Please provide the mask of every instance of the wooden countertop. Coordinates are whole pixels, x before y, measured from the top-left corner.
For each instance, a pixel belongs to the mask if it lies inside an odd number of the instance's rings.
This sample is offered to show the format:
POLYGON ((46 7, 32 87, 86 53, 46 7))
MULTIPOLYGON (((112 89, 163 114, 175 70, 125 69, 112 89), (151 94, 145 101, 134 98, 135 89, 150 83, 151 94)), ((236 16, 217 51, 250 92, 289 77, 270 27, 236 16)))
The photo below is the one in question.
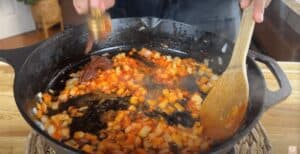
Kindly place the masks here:
MULTIPOLYGON (((297 146, 299 154, 300 152, 300 63, 292 62, 278 62, 288 76, 293 89, 293 91, 290 97, 281 103, 273 107, 265 113, 261 120, 263 125, 266 129, 271 142, 273 146, 274 153, 283 154, 288 152, 288 146, 297 146)), ((27 136, 31 130, 24 120, 21 116, 16 106, 13 96, 13 78, 14 76, 12 68, 6 64, 0 62, 0 154, 20 154, 25 152, 27 136)), ((265 76, 269 87, 273 90, 276 86, 276 82, 268 69, 260 65, 265 76)))

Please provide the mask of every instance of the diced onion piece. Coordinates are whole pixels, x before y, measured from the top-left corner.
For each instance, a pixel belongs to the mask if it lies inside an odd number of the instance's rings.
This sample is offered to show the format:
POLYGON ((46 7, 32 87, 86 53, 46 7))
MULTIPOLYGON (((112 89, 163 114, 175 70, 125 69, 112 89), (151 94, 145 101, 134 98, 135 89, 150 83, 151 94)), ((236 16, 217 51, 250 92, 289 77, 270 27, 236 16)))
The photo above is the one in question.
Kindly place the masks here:
POLYGON ((130 105, 128 109, 128 110, 132 111, 136 111, 136 107, 134 105, 130 105))
POLYGON ((77 110, 81 111, 84 111, 88 109, 88 106, 82 106, 84 107, 81 107, 77 110))
POLYGON ((184 107, 180 104, 179 103, 175 103, 174 105, 177 110, 181 112, 182 111, 184 111, 184 107))
POLYGON ((162 102, 158 105, 161 109, 167 108, 165 107, 168 105, 168 101, 166 100, 162 102))
POLYGON ((42 102, 43 101, 42 98, 42 93, 40 92, 38 92, 36 96, 38 102, 42 102))
POLYGON ((151 147, 151 143, 147 140, 144 140, 143 143, 144 148, 148 149, 149 148, 151 147))
POLYGON ((141 49, 142 50, 138 53, 141 55, 147 58, 151 56, 152 54, 151 50, 149 50, 145 48, 141 49))
POLYGON ((49 135, 53 135, 55 131, 55 127, 52 125, 50 125, 47 129, 47 131, 49 135))
POLYGON ((41 118, 41 120, 43 123, 47 123, 48 121, 48 117, 45 115, 44 114, 41 118))
POLYGON ((63 128, 62 130, 61 128, 61 133, 62 137, 66 139, 70 137, 70 129, 68 128, 63 128))
POLYGON ((172 137, 168 134, 164 134, 163 137, 165 141, 166 142, 172 142, 172 137))
POLYGON ((87 153, 92 153, 93 151, 93 147, 90 145, 86 144, 80 149, 83 151, 87 153))
POLYGON ((155 60, 156 59, 160 58, 160 56, 161 56, 159 52, 155 52, 154 55, 155 60))
POLYGON ((97 140, 97 136, 89 133, 85 133, 84 138, 88 140, 93 141, 97 140))
POLYGON ((68 80, 67 80, 65 89, 72 89, 75 85, 76 84, 78 83, 79 79, 77 78, 73 78, 68 80))
POLYGON ((80 139, 84 137, 85 133, 81 131, 78 131, 74 133, 74 139, 80 139))
POLYGON ((191 67, 187 67, 187 72, 190 74, 192 74, 192 68, 191 67))
POLYGON ((138 103, 138 97, 134 96, 133 95, 130 99, 130 103, 134 105, 137 105, 138 103))
POLYGON ((59 107, 59 102, 52 102, 50 106, 52 110, 57 110, 59 107))
POLYGON ((138 135, 143 138, 144 138, 150 133, 151 129, 151 127, 146 125, 147 126, 145 126, 139 131, 138 135))
POLYGON ((35 116, 37 113, 38 112, 36 107, 35 106, 32 110, 32 112, 35 116))
POLYGON ((196 103, 202 104, 201 103, 203 100, 200 95, 196 93, 196 94, 193 95, 191 99, 193 101, 196 103))

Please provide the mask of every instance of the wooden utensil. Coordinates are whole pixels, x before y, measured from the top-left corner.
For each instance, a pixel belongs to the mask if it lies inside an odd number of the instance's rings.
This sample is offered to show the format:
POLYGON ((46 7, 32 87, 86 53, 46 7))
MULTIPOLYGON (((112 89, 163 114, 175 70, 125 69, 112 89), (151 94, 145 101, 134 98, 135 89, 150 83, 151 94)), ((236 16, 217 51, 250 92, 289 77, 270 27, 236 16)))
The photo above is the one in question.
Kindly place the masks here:
POLYGON ((247 110, 249 93, 249 88, 246 69, 246 59, 250 44, 254 28, 255 23, 252 16, 253 14, 253 6, 247 8, 243 11, 243 15, 241 20, 239 33, 238 33, 231 60, 226 70, 220 77, 204 101, 200 112, 201 116, 201 121, 204 128, 204 133, 209 137, 214 140, 220 141, 232 136, 241 125, 247 110))
POLYGON ((88 25, 89 35, 85 51, 85 53, 89 53, 92 48, 94 40, 95 41, 100 41, 106 39, 112 30, 112 23, 110 15, 108 13, 104 12, 98 8, 95 8, 91 7, 91 0, 88 0, 88 25))

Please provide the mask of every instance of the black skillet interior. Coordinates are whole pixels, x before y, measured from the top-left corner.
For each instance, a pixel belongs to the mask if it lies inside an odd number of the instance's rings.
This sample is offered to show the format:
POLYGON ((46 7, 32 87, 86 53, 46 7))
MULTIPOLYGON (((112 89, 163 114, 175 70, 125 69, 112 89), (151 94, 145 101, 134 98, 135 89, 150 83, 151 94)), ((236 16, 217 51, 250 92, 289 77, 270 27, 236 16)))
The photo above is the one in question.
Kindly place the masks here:
MULTIPOLYGON (((106 41, 96 44, 93 49, 93 54, 97 54, 110 53, 115 54, 121 51, 125 51, 134 48, 138 48, 145 47, 158 50, 165 53, 182 57, 192 57, 200 61, 205 59, 209 59, 209 65, 216 73, 220 74, 226 67, 230 59, 232 48, 232 42, 211 33, 201 32, 195 27, 180 23, 168 20, 161 20, 154 18, 130 18, 128 19, 121 19, 113 20, 113 33, 106 41), (220 58, 223 64, 218 63, 220 58)), ((16 102, 23 116, 34 129, 48 139, 52 145, 65 152, 70 152, 74 150, 57 142, 52 139, 43 131, 39 127, 33 115, 32 108, 36 105, 32 100, 38 92, 47 90, 50 86, 53 90, 56 88, 52 86, 56 83, 51 81, 59 81, 63 78, 54 78, 62 75, 64 79, 68 74, 68 70, 72 70, 89 59, 83 53, 87 36, 84 27, 80 27, 69 30, 50 39, 37 48, 27 59, 16 76, 14 88, 16 102)), ((240 139, 247 134, 256 123, 262 111, 265 84, 261 73, 253 60, 247 59, 248 69, 248 74, 250 89, 250 99, 248 111, 243 127, 231 138, 213 147, 210 152, 216 152, 231 147, 240 139)))

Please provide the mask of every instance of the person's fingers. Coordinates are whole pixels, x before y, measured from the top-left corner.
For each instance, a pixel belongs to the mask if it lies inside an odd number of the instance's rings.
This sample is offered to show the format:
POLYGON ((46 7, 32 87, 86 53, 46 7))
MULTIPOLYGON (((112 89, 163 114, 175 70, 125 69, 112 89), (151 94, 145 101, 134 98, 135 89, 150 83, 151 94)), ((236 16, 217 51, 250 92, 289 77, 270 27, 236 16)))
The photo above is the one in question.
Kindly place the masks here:
POLYGON ((104 4, 105 10, 110 8, 114 6, 115 2, 115 0, 103 0, 104 4))
MULTIPOLYGON (((90 0, 90 6, 95 8, 99 8, 100 10, 104 11, 110 8, 114 5, 115 1, 116 0, 90 0)), ((88 0, 73 0, 73 3, 76 11, 80 14, 86 14, 88 10, 88 0)))
POLYGON ((90 4, 92 8, 98 8, 103 11, 105 11, 104 0, 90 0, 90 4))
POLYGON ((240 0, 240 5, 242 9, 243 9, 249 6, 251 1, 252 0, 240 0))
POLYGON ((115 1, 113 0, 91 0, 91 7, 99 8, 100 10, 104 11, 110 8, 114 5, 115 1))
POLYGON ((254 0, 253 3, 254 3, 253 6, 254 7, 253 14, 254 19, 257 23, 261 23, 263 21, 264 17, 265 2, 267 1, 263 0, 254 0))
POLYGON ((266 0, 265 4, 265 8, 266 8, 270 5, 271 1, 272 0, 266 0))
POLYGON ((88 1, 86 0, 73 0, 73 3, 75 10, 78 12, 76 13, 83 14, 87 13, 88 9, 88 1))

